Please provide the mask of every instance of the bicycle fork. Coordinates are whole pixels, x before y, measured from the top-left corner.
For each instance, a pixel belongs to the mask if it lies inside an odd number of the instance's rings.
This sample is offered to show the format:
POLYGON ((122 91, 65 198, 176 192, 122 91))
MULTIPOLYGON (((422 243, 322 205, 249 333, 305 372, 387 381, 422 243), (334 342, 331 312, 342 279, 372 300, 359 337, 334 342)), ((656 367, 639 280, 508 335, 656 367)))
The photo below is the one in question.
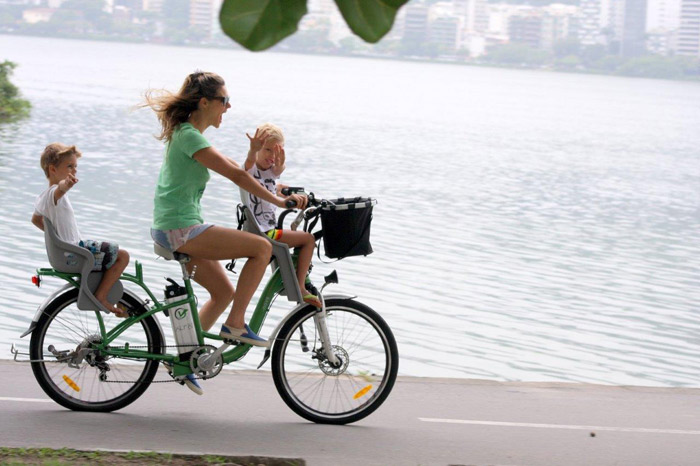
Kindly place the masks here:
POLYGON ((322 347, 329 363, 334 367, 339 367, 341 363, 335 354, 328 330, 327 321, 327 314, 325 302, 323 295, 323 291, 327 285, 338 282, 337 274, 334 270, 326 279, 319 293, 319 298, 322 304, 322 309, 313 316, 316 327, 319 333, 319 337, 322 343, 322 347))

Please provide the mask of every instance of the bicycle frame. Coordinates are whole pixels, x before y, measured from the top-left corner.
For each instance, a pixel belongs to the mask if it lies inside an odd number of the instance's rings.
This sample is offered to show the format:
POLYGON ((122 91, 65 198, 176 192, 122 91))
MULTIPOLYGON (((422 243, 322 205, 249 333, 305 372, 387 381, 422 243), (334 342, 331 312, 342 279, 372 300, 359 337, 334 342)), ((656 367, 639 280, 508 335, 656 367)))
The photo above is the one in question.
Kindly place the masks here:
MULTIPOLYGON (((182 358, 176 354, 160 354, 127 347, 121 348, 109 348, 110 343, 114 341, 128 328, 157 313, 187 304, 191 310, 199 344, 201 346, 205 344, 205 339, 215 340, 223 342, 223 337, 202 330, 197 309, 197 301, 191 283, 191 279, 182 263, 183 278, 187 292, 187 298, 179 301, 166 304, 159 301, 143 280, 142 266, 140 262, 135 261, 135 274, 123 273, 119 280, 133 283, 142 289, 153 303, 147 311, 135 316, 131 316, 118 323, 114 328, 107 331, 101 311, 95 311, 100 328, 101 342, 96 346, 100 351, 112 356, 125 359, 149 359, 170 362, 173 366, 173 375, 177 376, 191 373, 189 357, 182 358)), ((261 296, 251 317, 249 325, 254 332, 259 333, 274 300, 284 289, 280 270, 276 269, 266 284, 261 296)), ((59 278, 64 280, 74 287, 79 289, 79 274, 59 272, 51 268, 36 269, 39 276, 50 276, 59 278)), ((250 349, 252 345, 240 344, 222 353, 223 364, 227 364, 242 359, 250 349)))

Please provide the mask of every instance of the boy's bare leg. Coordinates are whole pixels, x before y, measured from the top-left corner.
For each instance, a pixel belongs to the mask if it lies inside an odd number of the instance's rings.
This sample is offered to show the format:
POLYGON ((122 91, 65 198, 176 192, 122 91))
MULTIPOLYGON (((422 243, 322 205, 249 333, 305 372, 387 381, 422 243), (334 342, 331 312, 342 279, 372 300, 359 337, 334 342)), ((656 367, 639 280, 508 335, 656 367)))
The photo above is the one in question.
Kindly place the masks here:
POLYGON ((305 282, 308 272, 315 247, 315 241, 313 235, 307 232, 287 230, 283 230, 282 236, 279 241, 293 247, 300 247, 297 265, 297 277, 300 288, 304 295, 309 294, 305 287, 305 282))
POLYGON ((129 253, 125 250, 119 249, 117 255, 117 259, 113 265, 104 272, 102 279, 95 293, 96 299, 108 310, 120 317, 127 317, 128 314, 122 309, 110 303, 107 299, 108 292, 117 281, 126 268, 129 262, 129 253))
POLYGON ((233 299, 235 291, 234 287, 229 280, 223 267, 217 260, 212 260, 197 258, 192 258, 187 265, 188 272, 192 273, 192 269, 196 264, 197 268, 194 278, 195 281, 206 289, 210 293, 210 298, 199 310, 199 318, 202 329, 206 331, 212 327, 217 319, 229 305, 233 299))
POLYGON ((233 229, 216 226, 212 226, 179 248, 178 252, 187 254, 192 257, 217 261, 227 259, 248 258, 241 272, 233 298, 232 310, 225 322, 227 326, 239 329, 244 328, 245 320, 245 311, 264 274, 270 260, 272 249, 269 241, 259 236, 233 229))

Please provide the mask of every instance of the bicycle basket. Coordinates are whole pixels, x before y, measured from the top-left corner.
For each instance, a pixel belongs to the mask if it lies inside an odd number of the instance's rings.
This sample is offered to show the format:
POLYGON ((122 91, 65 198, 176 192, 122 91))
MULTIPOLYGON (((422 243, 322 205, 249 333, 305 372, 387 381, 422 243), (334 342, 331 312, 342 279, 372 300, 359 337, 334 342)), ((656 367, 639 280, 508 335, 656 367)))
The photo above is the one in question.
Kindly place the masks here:
POLYGON ((373 206, 377 203, 376 199, 360 197, 342 198, 330 200, 335 205, 328 205, 321 208, 321 219, 323 234, 325 255, 329 258, 335 258, 340 259, 351 256, 367 255, 373 252, 370 242, 370 229, 373 206))

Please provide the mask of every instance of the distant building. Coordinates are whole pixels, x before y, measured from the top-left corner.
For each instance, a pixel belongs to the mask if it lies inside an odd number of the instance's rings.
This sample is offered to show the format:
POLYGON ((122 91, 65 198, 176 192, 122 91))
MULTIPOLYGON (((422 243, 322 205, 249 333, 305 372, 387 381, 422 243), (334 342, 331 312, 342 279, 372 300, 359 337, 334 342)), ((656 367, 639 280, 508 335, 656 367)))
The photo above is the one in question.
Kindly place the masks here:
POLYGON ((677 38, 676 53, 680 55, 700 57, 700 0, 682 0, 679 29, 677 38))
POLYGON ((646 52, 646 36, 647 0, 619 0, 624 6, 622 9, 622 26, 620 46, 620 55, 627 57, 634 57, 642 55, 646 52))
POLYGON ((647 31, 673 31, 678 29, 680 21, 681 0, 647 0, 647 16, 646 23, 647 31))
POLYGON ((646 48, 649 53, 666 56, 675 53, 675 45, 677 41, 677 30, 672 31, 656 30, 648 31, 646 35, 646 48))
POLYGON ((647 34, 646 47, 648 52, 661 55, 670 55, 674 53, 676 47, 678 30, 680 23, 680 18, 681 0, 647 0, 647 7, 646 30, 647 34))
POLYGON ((559 4, 554 4, 539 8, 523 6, 509 16, 508 27, 509 42, 528 44, 530 47, 549 51, 553 49, 556 42, 570 37, 574 37, 577 32, 574 19, 578 13, 578 8, 575 6, 559 4))
POLYGON ((578 39, 583 46, 590 46, 606 43, 605 29, 610 25, 610 4, 609 0, 581 0, 579 5, 578 26, 578 39))
POLYGON ((543 25, 543 16, 542 12, 535 9, 531 9, 512 16, 510 18, 508 30, 509 38, 510 42, 525 44, 533 48, 537 49, 541 48, 543 25))
POLYGON ((56 10, 57 9, 47 8, 31 8, 23 11, 22 15, 24 22, 29 24, 33 24, 41 22, 49 22, 56 10))
POLYGON ((461 38, 460 35, 460 19, 454 16, 439 16, 430 22, 429 35, 429 43, 437 44, 440 48, 440 51, 446 53, 453 53, 456 51, 461 38))
POLYGON ((190 27, 202 32, 207 39, 211 39, 218 23, 218 15, 221 4, 221 0, 189 0, 190 5, 189 22, 190 27))
POLYGON ((463 26, 466 33, 472 35, 475 33, 484 33, 488 30, 489 24, 489 5, 487 0, 453 0, 452 2, 455 16, 463 18, 463 26))
POLYGON ((124 7, 130 10, 135 11, 141 10, 143 7, 143 0, 114 0, 113 4, 114 8, 119 7, 124 7))
POLYGON ((428 38, 429 22, 429 10, 428 6, 421 4, 415 4, 409 3, 403 8, 406 10, 404 18, 404 34, 402 38, 403 42, 415 43, 422 44, 426 42, 428 38))
POLYGON ((142 9, 145 11, 155 12, 158 13, 162 13, 163 7, 165 0, 142 0, 142 9))
POLYGON ((43 4, 42 0, 0 0, 0 5, 5 5, 26 6, 39 6, 43 4))

